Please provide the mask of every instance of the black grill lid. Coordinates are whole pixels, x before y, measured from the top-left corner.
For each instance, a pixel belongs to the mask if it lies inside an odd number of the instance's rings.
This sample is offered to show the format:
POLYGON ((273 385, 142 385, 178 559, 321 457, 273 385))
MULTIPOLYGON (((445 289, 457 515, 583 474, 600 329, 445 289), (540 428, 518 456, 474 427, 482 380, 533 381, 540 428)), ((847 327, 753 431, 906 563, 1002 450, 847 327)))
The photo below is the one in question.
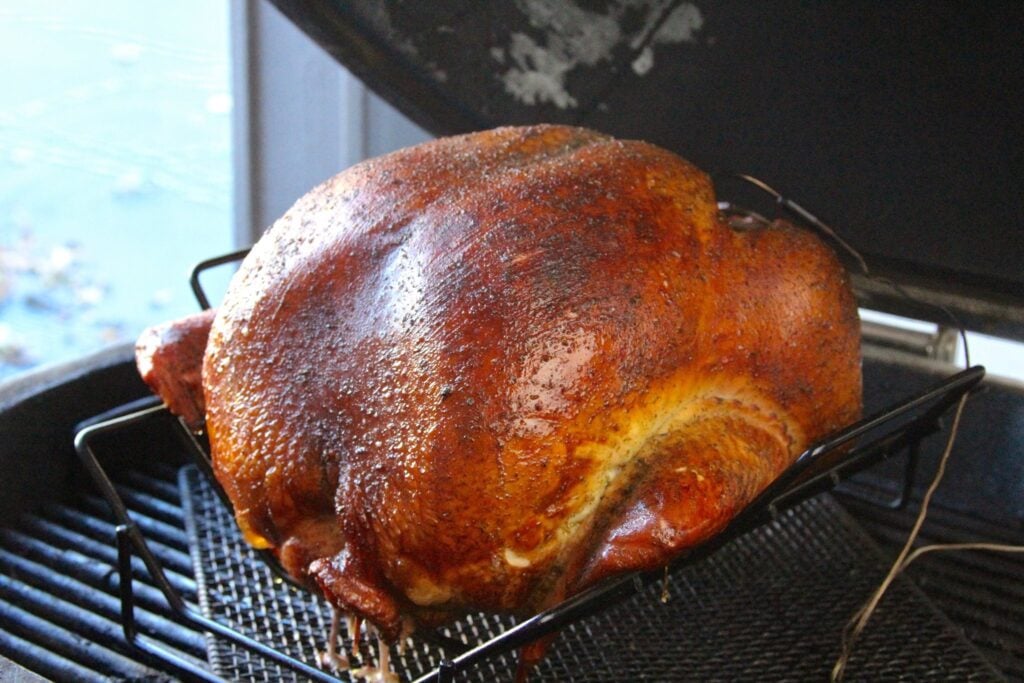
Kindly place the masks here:
MULTIPOLYGON (((860 5, 792 2, 750 3, 740 0, 518 0, 514 3, 447 0, 428 3, 373 0, 273 0, 274 4, 370 86, 436 135, 509 124, 559 122, 585 125, 623 137, 646 139, 675 151, 721 177, 737 171, 759 176, 840 228, 877 270, 921 288, 924 296, 956 309, 972 328, 1024 339, 1024 40, 1024 3, 958 3, 947 1, 860 5)), ((874 293, 872 303, 897 313, 904 306, 884 293, 874 293)), ((903 311, 930 318, 929 311, 903 311)))

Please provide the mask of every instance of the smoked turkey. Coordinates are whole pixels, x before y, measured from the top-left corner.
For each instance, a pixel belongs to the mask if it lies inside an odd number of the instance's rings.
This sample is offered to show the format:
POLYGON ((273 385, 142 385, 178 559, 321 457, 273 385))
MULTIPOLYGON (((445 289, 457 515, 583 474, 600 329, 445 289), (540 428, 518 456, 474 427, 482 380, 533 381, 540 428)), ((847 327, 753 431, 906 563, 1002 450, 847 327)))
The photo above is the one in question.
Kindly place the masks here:
POLYGON ((177 322, 146 334, 139 346, 140 367, 150 385, 183 414, 205 418, 217 477, 232 501, 243 534, 253 546, 271 549, 295 578, 320 589, 331 603, 370 622, 395 639, 406 621, 433 625, 469 610, 524 613, 540 610, 611 574, 658 567, 715 534, 811 442, 860 416, 859 320, 846 273, 830 250, 811 234, 780 222, 766 228, 734 229, 721 217, 707 176, 674 154, 642 142, 621 141, 581 128, 538 126, 500 129, 434 141, 356 165, 308 193, 260 239, 237 273, 215 317, 193 317, 183 338, 177 322), (202 363, 202 384, 160 379, 202 363), (183 361, 166 362, 181 337, 183 361))

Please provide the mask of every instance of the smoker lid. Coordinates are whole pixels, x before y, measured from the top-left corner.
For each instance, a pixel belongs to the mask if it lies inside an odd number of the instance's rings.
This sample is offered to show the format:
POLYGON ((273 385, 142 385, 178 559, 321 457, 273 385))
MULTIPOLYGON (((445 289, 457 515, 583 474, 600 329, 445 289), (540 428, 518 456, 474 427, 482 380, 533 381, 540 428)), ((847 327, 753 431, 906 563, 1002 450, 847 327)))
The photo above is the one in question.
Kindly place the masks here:
MULTIPOLYGON (((917 295, 955 309, 971 328, 1024 339, 1024 93, 1024 3, 895 2, 864 8, 826 3, 648 0, 518 0, 513 4, 450 0, 427 3, 374 0, 273 0, 274 4, 372 88, 438 136, 510 123, 557 122, 584 125, 622 137, 645 139, 673 150, 716 175, 721 194, 741 200, 746 194, 729 175, 740 172, 758 176, 834 225, 867 258, 874 270, 915 286, 917 295)), ((934 317, 880 291, 867 294, 881 309, 934 317)))

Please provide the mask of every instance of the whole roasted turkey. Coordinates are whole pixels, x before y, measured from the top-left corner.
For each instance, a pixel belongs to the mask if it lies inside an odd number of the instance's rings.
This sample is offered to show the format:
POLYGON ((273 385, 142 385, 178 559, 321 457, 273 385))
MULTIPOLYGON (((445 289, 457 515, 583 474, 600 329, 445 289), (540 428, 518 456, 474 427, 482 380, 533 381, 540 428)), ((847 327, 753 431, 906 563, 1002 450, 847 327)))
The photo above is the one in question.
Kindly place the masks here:
POLYGON ((470 610, 524 613, 545 608, 611 574, 658 567, 716 533, 812 441, 858 418, 860 411, 859 323, 846 274, 830 250, 809 233, 779 222, 767 228, 736 230, 719 215, 710 181, 700 170, 663 149, 568 126, 501 129, 438 140, 359 164, 311 191, 271 228, 245 259, 218 311, 148 331, 139 342, 139 365, 148 383, 197 429, 205 418, 217 477, 234 504, 238 522, 251 545, 272 549, 292 576, 321 590, 332 604, 372 622, 389 638, 397 637, 405 620, 431 625, 470 610))

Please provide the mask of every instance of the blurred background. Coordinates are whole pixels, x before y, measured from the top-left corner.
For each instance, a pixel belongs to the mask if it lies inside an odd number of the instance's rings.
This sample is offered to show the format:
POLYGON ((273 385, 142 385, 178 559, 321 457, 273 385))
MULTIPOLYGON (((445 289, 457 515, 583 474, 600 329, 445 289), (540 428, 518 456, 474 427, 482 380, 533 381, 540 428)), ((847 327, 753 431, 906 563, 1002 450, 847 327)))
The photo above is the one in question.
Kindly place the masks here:
POLYGON ((5 65, 0 92, 0 377, 7 377, 36 365, 72 358, 105 345, 131 339, 148 323, 195 310, 184 279, 192 261, 230 249, 235 241, 232 229, 231 83, 227 2, 199 0, 171 3, 142 3, 120 0, 84 3, 53 0, 29 2, 0 2, 0 60, 5 65))

